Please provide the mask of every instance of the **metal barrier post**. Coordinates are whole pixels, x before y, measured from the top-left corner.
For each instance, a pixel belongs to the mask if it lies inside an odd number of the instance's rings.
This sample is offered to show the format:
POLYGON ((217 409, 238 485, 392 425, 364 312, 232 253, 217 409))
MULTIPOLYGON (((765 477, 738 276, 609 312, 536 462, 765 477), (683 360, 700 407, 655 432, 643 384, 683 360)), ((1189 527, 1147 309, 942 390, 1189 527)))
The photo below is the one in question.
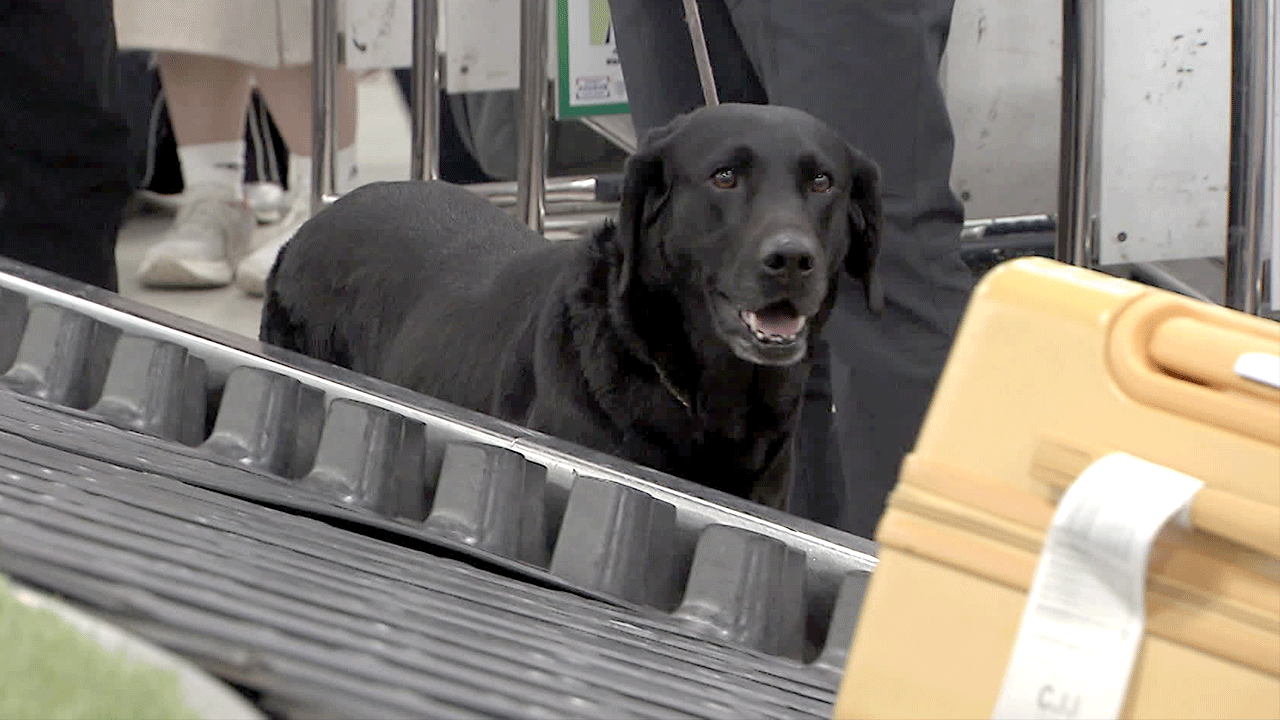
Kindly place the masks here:
POLYGON ((310 209, 312 215, 320 211, 334 194, 336 145, 335 118, 336 72, 338 57, 338 40, 336 0, 312 0, 312 163, 310 209))
POLYGON ((548 89, 547 60, 548 48, 548 0, 522 0, 520 28, 520 70, 517 184, 517 216, 536 232, 543 232, 545 213, 546 177, 545 152, 546 148, 548 89))
POLYGON ((1063 0, 1061 136, 1059 166, 1059 222, 1055 253, 1059 261, 1085 267, 1093 266, 1096 248, 1099 147, 1098 116, 1102 61, 1102 0, 1063 0))
POLYGON ((413 20, 411 86, 411 161, 410 176, 412 180, 438 179, 438 153, 440 118, 439 98, 440 78, 440 63, 437 45, 439 15, 438 0, 413 0, 413 20))
POLYGON ((1277 72, 1274 45, 1277 41, 1276 0, 1233 0, 1233 14, 1231 160, 1226 257, 1225 305, 1250 314, 1260 314, 1262 307, 1262 256, 1268 232, 1280 232, 1280 228, 1268 228, 1280 190, 1275 177, 1280 168, 1270 167, 1272 145, 1278 141, 1271 96, 1275 91, 1277 72))

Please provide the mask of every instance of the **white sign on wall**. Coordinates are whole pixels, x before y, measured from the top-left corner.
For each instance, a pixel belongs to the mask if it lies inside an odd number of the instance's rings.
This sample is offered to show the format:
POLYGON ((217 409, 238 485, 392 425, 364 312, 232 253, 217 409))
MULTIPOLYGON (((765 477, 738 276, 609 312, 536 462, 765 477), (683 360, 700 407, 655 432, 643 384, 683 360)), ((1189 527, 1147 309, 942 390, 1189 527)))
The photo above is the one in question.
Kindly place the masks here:
MULTIPOLYGON (((1103 72, 1100 120, 1099 261, 1105 264, 1222 256, 1225 251, 1230 120, 1231 0, 1114 0, 1100 4, 1105 29, 1100 43, 1103 72)), ((1017 0, 956 0, 943 75, 956 138, 952 183, 970 218, 1057 212, 1062 1, 1028 3, 1017 0)))
POLYGON ((409 67, 412 60, 412 43, 413 13, 412 0, 345 0, 345 18, 340 17, 338 21, 344 32, 346 66, 356 69, 409 67))
POLYGON ((447 30, 441 49, 446 58, 444 84, 451 93, 514 90, 519 88, 521 0, 441 0, 441 10, 447 30))
MULTIPOLYGON (((521 0, 437 0, 438 14, 437 52, 445 58, 441 84, 452 93, 514 90, 519 88, 519 35, 521 0)), ((344 31, 344 51, 348 66, 357 69, 408 68, 412 63, 413 0, 345 0, 346 12, 340 23, 344 31)))
POLYGON ((624 81, 614 39, 610 9, 607 0, 557 0, 556 26, 557 90, 556 115, 561 118, 576 118, 594 115, 627 114, 629 109, 624 81))
POLYGON ((1031 2, 1019 0, 956 0, 942 73, 945 94, 955 136, 952 185, 969 219, 1042 213, 1057 215, 1062 10, 1058 0, 1031 2))
POLYGON ((1103 81, 1100 124, 1099 259, 1102 265, 1222 256, 1225 252, 1230 156, 1231 84, 1231 0, 1128 0, 1104 3, 1103 81))

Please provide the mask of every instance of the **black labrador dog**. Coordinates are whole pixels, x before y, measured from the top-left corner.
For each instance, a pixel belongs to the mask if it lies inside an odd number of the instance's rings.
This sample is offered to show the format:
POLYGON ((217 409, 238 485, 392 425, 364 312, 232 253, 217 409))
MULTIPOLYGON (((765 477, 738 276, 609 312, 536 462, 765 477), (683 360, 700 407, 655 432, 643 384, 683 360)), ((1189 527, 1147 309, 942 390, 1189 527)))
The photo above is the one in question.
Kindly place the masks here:
POLYGON ((550 242, 467 189, 438 182, 377 183, 353 191, 304 224, 282 251, 269 277, 260 333, 262 340, 766 505, 783 508, 792 473, 793 442, 808 369, 808 339, 820 330, 833 304, 840 270, 864 284, 866 301, 877 311, 884 301, 875 273, 881 218, 877 166, 828 127, 803 111, 771 106, 726 104, 694 111, 650 133, 625 168, 619 218, 583 240, 550 242))

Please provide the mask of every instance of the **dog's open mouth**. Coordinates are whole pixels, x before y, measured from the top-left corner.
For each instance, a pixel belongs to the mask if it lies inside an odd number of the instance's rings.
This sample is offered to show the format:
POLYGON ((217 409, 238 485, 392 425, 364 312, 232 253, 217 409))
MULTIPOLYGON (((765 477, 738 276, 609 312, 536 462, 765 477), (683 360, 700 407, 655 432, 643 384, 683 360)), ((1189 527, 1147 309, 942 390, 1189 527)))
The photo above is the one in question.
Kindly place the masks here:
POLYGON ((759 342, 772 345, 786 345, 795 343, 806 328, 807 317, 799 313, 789 301, 780 301, 754 311, 741 310, 738 317, 759 342))
POLYGON ((802 360, 807 350, 807 337, 811 329, 810 318, 800 311, 793 300, 783 299, 749 310, 745 309, 743 304, 735 303, 727 294, 716 292, 710 298, 714 313, 716 331, 738 357, 750 363, 772 366, 783 366, 793 364, 802 360))

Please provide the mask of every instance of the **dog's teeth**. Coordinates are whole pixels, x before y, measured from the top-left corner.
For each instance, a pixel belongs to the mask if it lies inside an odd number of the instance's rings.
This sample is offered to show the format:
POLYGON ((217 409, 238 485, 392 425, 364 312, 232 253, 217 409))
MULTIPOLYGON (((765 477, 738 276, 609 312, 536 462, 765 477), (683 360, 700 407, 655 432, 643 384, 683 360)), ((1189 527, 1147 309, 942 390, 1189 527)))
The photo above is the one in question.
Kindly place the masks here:
POLYGON ((763 342, 777 344, 785 343, 794 341, 797 336, 793 335, 786 336, 770 334, 754 329, 753 333, 757 339, 763 342))
MULTIPOLYGON (((779 344, 794 342, 799 334, 783 335, 772 334, 759 327, 759 318, 755 313, 748 311, 741 311, 739 315, 757 340, 764 343, 779 344)), ((799 328, 803 329, 807 323, 807 317, 800 316, 799 328)))

